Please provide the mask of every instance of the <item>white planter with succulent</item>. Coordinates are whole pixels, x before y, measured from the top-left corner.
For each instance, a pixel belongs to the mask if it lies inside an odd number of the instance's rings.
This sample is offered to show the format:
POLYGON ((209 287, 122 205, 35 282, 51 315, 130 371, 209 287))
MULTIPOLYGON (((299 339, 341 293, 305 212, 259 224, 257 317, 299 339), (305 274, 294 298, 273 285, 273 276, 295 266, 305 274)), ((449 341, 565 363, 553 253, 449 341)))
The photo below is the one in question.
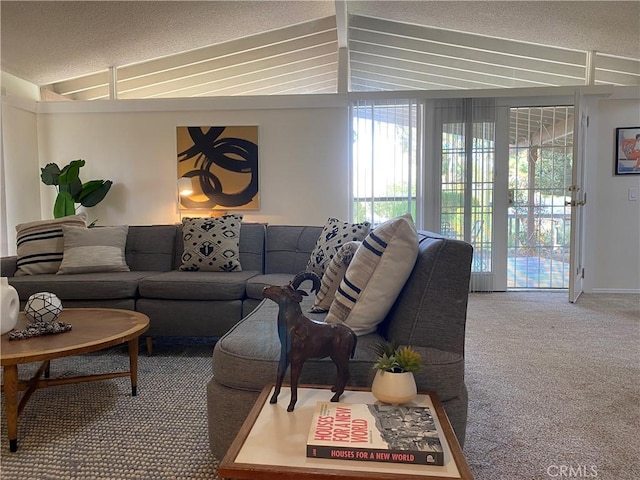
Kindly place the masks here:
POLYGON ((372 394, 381 402, 392 404, 401 404, 410 402, 417 397, 417 389, 414 376, 414 372, 418 371, 421 366, 421 355, 409 346, 399 347, 396 341, 382 342, 374 347, 379 357, 374 367, 377 371, 372 384, 372 394))

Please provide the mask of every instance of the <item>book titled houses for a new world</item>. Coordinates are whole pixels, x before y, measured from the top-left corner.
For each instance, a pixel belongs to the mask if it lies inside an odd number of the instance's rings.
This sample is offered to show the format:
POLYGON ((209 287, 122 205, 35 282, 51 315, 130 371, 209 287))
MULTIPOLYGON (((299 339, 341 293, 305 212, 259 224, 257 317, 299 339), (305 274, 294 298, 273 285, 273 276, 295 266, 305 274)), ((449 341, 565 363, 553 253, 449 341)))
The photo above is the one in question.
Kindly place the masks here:
POLYGON ((426 406, 419 406, 317 402, 307 442, 307 457, 325 458, 364 461, 388 462, 442 466, 444 462, 443 449, 431 409, 426 406))

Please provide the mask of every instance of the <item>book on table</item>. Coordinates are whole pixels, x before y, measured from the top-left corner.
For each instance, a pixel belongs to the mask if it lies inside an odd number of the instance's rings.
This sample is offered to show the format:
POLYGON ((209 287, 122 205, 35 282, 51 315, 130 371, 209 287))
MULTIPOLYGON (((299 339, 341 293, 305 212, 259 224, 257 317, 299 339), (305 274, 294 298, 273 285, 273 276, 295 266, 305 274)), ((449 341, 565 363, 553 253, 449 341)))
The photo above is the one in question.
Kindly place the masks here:
POLYGON ((442 466, 444 462, 443 449, 434 418, 434 414, 428 406, 370 404, 353 404, 333 402, 317 402, 307 442, 307 457, 367 461, 390 462, 442 466))

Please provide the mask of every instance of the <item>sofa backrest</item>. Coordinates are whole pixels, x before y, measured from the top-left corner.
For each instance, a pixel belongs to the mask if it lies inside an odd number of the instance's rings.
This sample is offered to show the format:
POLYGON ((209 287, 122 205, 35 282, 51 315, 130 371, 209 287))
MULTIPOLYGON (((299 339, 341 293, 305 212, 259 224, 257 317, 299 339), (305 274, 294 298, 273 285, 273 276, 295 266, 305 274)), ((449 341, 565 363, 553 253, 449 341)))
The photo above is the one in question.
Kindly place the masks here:
POLYGON ((446 238, 432 232, 418 231, 419 239, 419 253, 412 272, 388 315, 378 329, 385 338, 397 340, 402 344, 431 347, 464 355, 464 344, 467 306, 473 249, 471 245, 465 242, 446 238))
MULTIPOLYGON (((241 266, 243 271, 255 271, 264 272, 265 223, 256 223, 244 222, 241 224, 239 248, 239 254, 241 266)), ((176 226, 177 231, 175 243, 175 248, 173 262, 173 269, 178 269, 182 263, 181 259, 184 249, 184 244, 181 224, 176 226)))
POLYGON ((267 225, 266 234, 265 269, 265 273, 290 273, 294 274, 306 269, 310 256, 321 233, 323 227, 319 226, 297 226, 267 225))
POLYGON ((125 251, 127 264, 132 271, 168 271, 172 270, 174 257, 177 227, 174 225, 153 225, 149 226, 129 226, 125 251))
POLYGON ((243 271, 255 271, 264 272, 264 254, 266 231, 266 224, 262 223, 242 223, 241 228, 239 249, 240 261, 243 271))

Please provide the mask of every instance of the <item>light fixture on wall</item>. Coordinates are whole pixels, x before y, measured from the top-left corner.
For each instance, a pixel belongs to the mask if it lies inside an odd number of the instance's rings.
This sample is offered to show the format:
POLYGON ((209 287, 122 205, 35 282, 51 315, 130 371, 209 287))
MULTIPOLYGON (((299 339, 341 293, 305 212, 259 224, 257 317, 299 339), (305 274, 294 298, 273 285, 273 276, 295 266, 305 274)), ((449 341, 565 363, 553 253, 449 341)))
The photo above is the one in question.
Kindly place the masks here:
POLYGON ((193 190, 191 178, 182 177, 178 179, 178 191, 180 196, 188 196, 192 194, 193 194, 193 190))

